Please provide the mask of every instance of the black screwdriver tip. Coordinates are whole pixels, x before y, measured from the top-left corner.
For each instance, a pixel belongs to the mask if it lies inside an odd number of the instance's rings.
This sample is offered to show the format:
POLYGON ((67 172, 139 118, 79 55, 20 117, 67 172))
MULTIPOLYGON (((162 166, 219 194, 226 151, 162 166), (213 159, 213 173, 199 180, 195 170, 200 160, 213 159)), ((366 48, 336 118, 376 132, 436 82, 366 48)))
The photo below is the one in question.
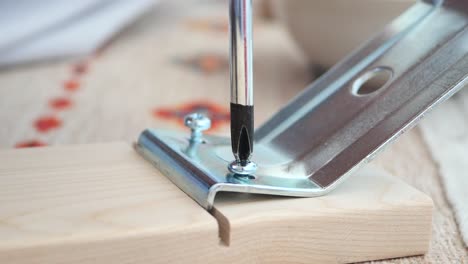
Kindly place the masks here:
POLYGON ((247 164, 253 151, 254 127, 254 120, 253 116, 254 112, 254 106, 247 106, 239 104, 231 103, 231 140, 232 150, 235 157, 243 166, 247 164))

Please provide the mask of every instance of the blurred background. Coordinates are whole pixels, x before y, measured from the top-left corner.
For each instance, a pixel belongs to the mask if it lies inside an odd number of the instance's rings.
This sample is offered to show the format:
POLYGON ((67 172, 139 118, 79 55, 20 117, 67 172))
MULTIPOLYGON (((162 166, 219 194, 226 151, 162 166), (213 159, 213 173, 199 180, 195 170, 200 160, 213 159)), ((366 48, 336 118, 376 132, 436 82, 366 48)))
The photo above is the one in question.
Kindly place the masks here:
MULTIPOLYGON (((155 8, 162 9, 163 0, 139 0, 131 2, 120 0, 115 1, 101 0, 85 0, 72 4, 57 0, 47 0, 39 2, 23 0, 7 0, 0 2, 1 18, 0 16, 2 39, 0 43, 0 62, 2 66, 11 65, 64 57, 86 55, 96 50, 122 30, 149 13, 155 12, 155 8)), ((321 1, 299 0, 290 1, 278 0, 254 0, 257 19, 277 20, 285 25, 299 46, 311 60, 318 64, 330 66, 380 29, 414 3, 416 0, 383 0, 379 1, 365 0, 345 1, 341 0, 321 1)), ((181 4, 180 9, 171 14, 174 23, 180 11, 197 9, 197 5, 206 5, 210 4, 221 5, 228 1, 188 1, 181 4)))
MULTIPOLYGON (((0 146, 22 146, 33 140, 40 145, 134 139, 144 127, 160 125, 180 128, 181 118, 189 109, 196 108, 211 115, 216 121, 211 133, 225 133, 228 121, 227 107, 229 87, 227 0, 138 0, 134 1, 84 0, 72 4, 59 0, 30 1, 26 0, 0 0, 0 90, 2 94, 0 119, 4 125, 0 128, 0 146)), ((254 0, 255 19, 254 32, 254 61, 257 126, 318 76, 382 28, 415 2, 414 0, 354 0, 308 1, 254 0)))

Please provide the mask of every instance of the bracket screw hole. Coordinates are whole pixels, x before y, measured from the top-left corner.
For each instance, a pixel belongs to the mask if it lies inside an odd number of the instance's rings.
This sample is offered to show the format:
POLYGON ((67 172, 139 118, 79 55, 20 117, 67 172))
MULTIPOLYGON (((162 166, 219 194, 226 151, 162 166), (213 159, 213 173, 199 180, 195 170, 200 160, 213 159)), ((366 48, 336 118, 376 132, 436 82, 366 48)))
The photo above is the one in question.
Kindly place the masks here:
POLYGON ((362 96, 370 94, 375 92, 380 89, 384 87, 393 76, 393 72, 391 68, 387 67, 378 67, 366 72, 354 81, 352 88, 352 93, 357 96, 362 96))

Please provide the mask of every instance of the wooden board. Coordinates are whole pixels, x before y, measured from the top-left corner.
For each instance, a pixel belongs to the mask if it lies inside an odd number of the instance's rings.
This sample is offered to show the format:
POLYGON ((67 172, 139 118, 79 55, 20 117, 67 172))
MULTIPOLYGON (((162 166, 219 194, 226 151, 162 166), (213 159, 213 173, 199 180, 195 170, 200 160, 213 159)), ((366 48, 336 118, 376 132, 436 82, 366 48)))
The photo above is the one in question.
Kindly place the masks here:
POLYGON ((343 263, 420 254, 426 252, 429 243, 432 203, 427 196, 375 168, 361 171, 331 194, 320 198, 297 199, 233 194, 224 194, 217 200, 212 217, 134 152, 131 147, 122 143, 19 150, 0 151, 0 263, 223 263, 343 263))
POLYGON ((369 166, 360 171, 328 195, 314 198, 287 198, 226 194, 215 203, 217 217, 223 220, 222 225, 229 237, 226 237, 232 250, 246 252, 242 255, 252 256, 249 260, 253 262, 259 259, 266 263, 286 263, 291 260, 303 263, 344 263, 424 254, 429 246, 431 229, 432 201, 425 195, 406 184, 394 178, 378 168, 369 166))
POLYGON ((62 263, 166 263, 176 258, 181 262, 202 262, 205 257, 210 255, 211 248, 218 246, 218 235, 217 224, 210 214, 200 209, 198 205, 138 156, 127 143, 88 145, 20 150, 0 151, 0 263, 39 263, 43 264, 62 263))

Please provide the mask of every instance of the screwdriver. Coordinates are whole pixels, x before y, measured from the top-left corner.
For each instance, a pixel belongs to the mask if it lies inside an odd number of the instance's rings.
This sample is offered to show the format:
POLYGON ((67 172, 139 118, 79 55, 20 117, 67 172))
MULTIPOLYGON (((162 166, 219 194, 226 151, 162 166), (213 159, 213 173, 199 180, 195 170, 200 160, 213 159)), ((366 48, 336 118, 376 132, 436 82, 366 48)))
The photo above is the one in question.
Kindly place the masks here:
POLYGON ((232 151, 235 158, 234 162, 229 166, 230 171, 239 174, 250 174, 256 171, 256 165, 250 159, 253 151, 254 129, 254 113, 253 90, 253 59, 252 36, 252 0, 230 0, 229 5, 229 22, 230 44, 230 78, 231 100, 230 104, 231 116, 231 141, 232 151))

